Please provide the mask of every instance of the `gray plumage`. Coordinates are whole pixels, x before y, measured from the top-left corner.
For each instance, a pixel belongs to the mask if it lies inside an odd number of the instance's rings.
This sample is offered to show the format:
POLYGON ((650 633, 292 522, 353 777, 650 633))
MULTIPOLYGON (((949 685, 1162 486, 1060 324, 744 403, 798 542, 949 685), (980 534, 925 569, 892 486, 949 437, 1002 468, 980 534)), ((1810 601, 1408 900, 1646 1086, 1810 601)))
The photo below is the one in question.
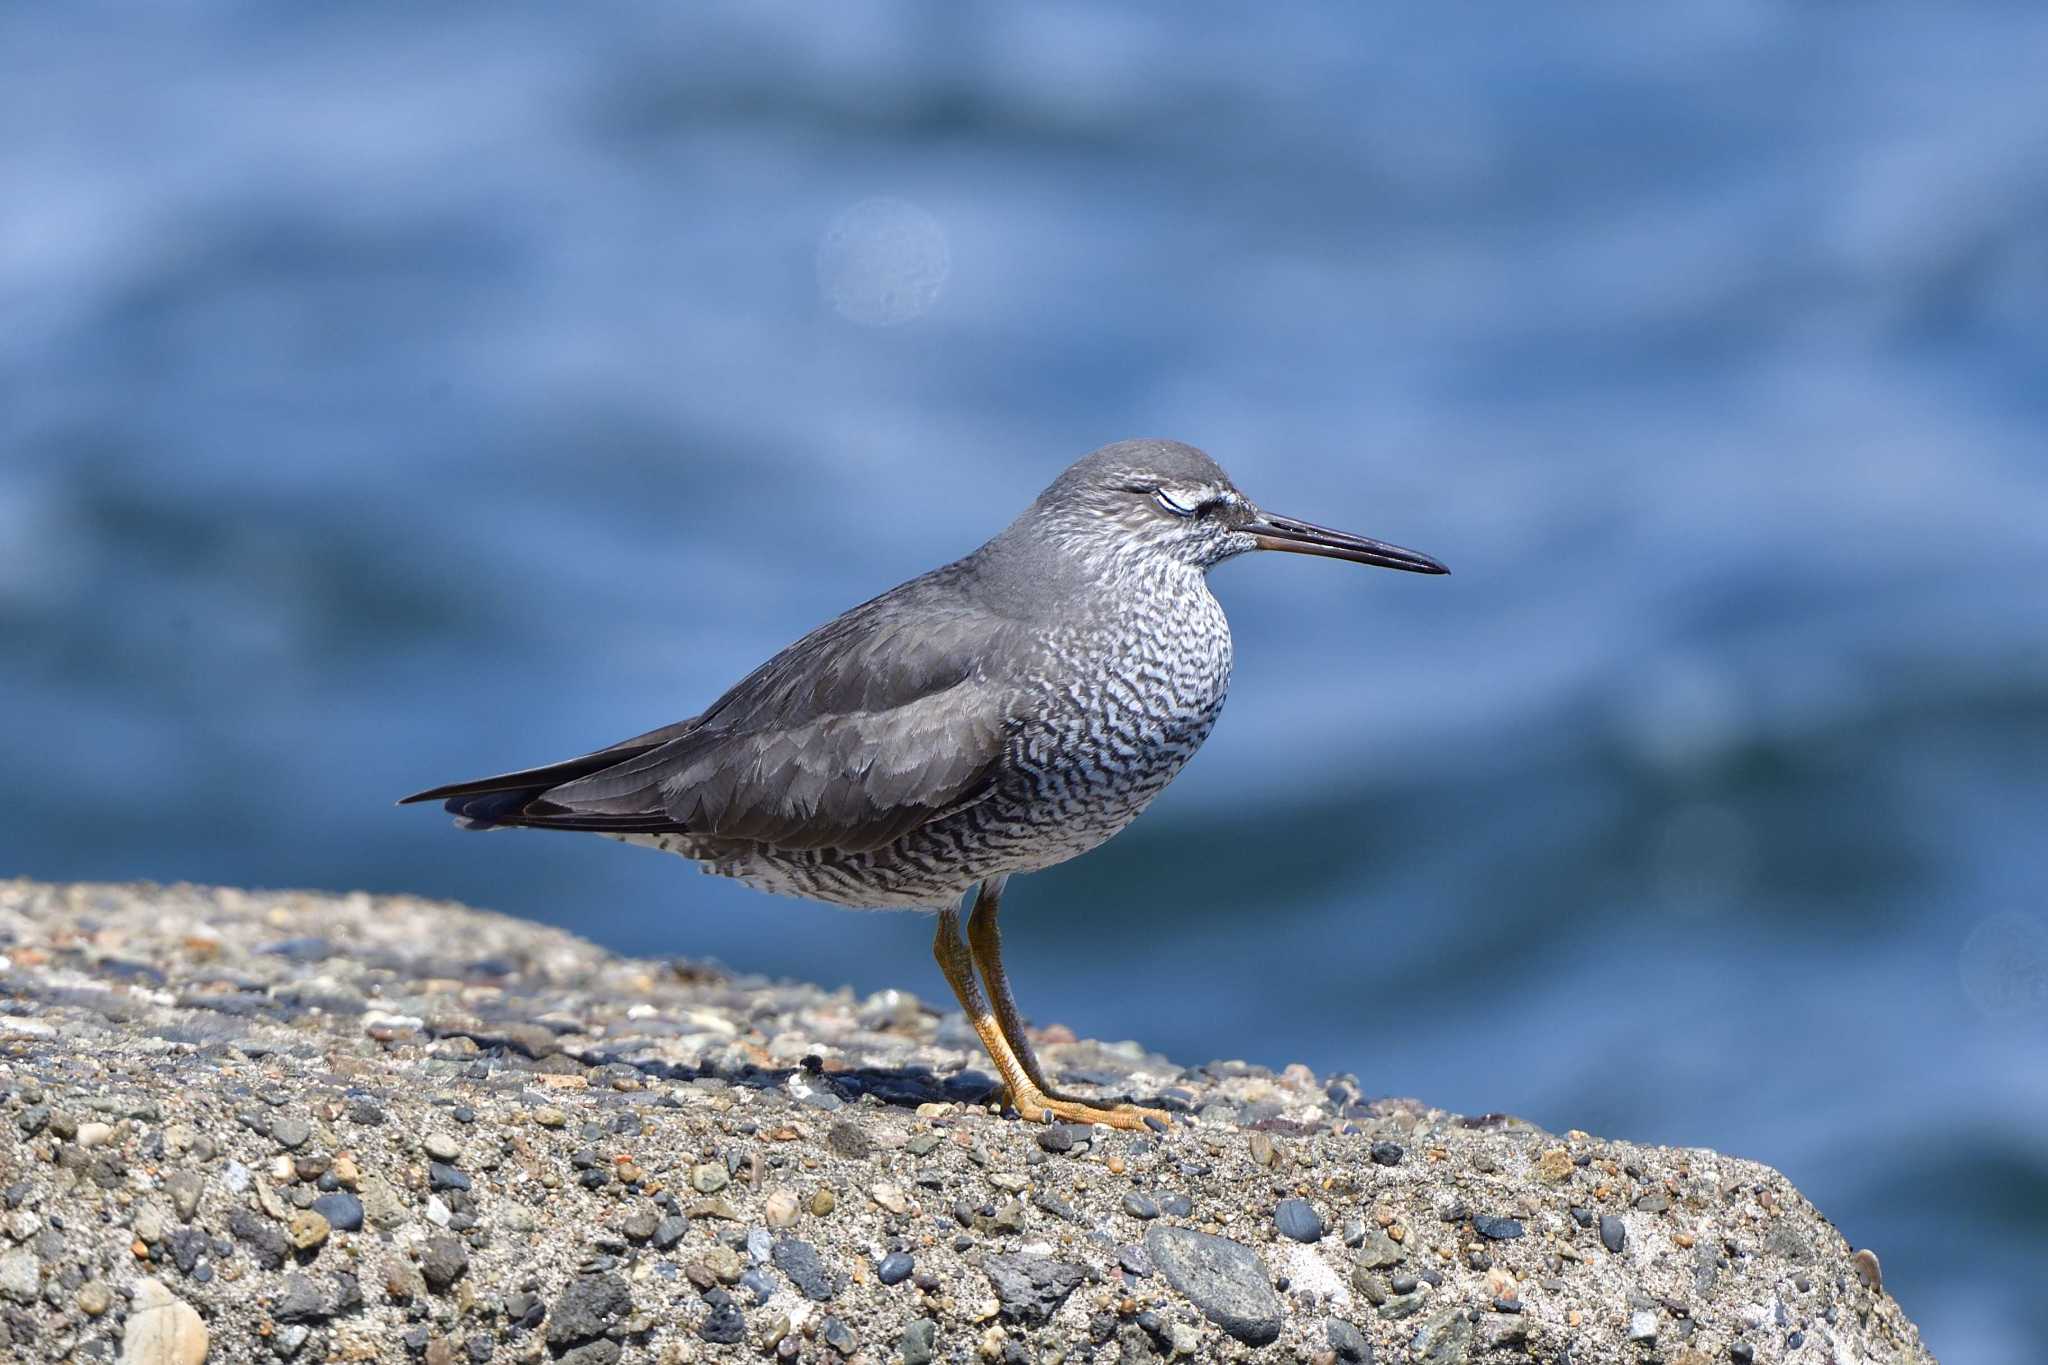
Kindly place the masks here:
POLYGON ((471 828, 521 826, 594 832, 667 850, 762 889, 853 907, 946 907, 977 882, 1056 864, 1099 845, 1137 817, 1207 738, 1226 697, 1233 659, 1229 626, 1204 577, 1212 565, 1253 548, 1289 549, 1426 572, 1444 572, 1426 556, 1261 513, 1205 453, 1177 442, 1144 439, 1104 447, 1071 466, 1010 526, 975 552, 852 609, 784 649, 695 717, 562 764, 419 792, 407 801, 440 799, 471 828))

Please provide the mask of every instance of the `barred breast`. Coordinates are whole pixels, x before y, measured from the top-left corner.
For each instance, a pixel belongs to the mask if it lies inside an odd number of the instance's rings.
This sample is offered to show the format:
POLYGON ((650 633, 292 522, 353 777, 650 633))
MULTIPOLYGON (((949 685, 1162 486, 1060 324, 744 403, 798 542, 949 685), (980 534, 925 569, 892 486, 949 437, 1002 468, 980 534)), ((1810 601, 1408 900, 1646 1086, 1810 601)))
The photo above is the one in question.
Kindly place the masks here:
POLYGON ((1039 654, 1020 678, 1002 775, 986 797, 872 852, 796 851, 757 847, 739 851, 693 848, 687 836, 624 836, 695 858, 705 870, 766 890, 857 908, 932 908, 947 905, 985 877, 1045 868, 1096 848, 1135 819, 1191 758, 1212 730, 1227 695, 1233 657, 1228 621, 1199 571, 1166 571, 1140 588, 1109 595, 1111 604, 1079 621, 1051 624, 1041 637, 1039 654))

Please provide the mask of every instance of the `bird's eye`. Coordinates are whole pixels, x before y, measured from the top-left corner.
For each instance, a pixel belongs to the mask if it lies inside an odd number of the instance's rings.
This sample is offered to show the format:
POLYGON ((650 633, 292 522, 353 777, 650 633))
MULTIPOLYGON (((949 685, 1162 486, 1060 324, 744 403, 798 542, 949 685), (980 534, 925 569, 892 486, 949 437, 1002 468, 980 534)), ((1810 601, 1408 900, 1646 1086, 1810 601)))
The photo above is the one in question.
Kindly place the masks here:
POLYGON ((1159 488, 1154 494, 1155 499, 1163 509, 1174 515, 1185 518, 1194 516, 1199 509, 1199 505, 1183 502, 1174 491, 1166 488, 1159 488))

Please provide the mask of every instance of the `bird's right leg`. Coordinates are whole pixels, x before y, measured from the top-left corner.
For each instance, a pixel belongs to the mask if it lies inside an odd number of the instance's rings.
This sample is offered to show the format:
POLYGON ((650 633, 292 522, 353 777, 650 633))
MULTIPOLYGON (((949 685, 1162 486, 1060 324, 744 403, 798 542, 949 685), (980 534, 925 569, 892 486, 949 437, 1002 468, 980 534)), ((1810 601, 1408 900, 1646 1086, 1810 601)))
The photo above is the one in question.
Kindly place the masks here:
MULTIPOLYGON (((994 1028, 1020 1075, 1004 1072, 1012 1103, 1022 1117, 1030 1121, 1049 1121, 1052 1117, 1088 1124, 1101 1123, 1138 1132, 1149 1126, 1163 1130, 1172 1120, 1164 1111, 1125 1104, 1102 1106, 1053 1090, 1041 1070, 1010 989, 1002 960, 997 915, 1005 878, 991 878, 978 889, 968 924, 968 956, 980 973, 994 1002, 994 1028)), ((981 1033, 993 1056, 996 1050, 985 1031, 981 1033)), ((957 915, 951 928, 957 946, 957 915)))

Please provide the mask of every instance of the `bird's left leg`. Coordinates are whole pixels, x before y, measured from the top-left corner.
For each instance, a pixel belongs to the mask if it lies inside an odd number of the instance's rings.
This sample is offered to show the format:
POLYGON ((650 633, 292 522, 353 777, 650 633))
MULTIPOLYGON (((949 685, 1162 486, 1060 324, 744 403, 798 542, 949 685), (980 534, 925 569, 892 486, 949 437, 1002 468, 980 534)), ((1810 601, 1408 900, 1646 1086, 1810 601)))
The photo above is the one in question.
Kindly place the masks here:
POLYGON ((971 955, 992 1000, 997 1024, 1029 1085, 1023 1090, 1011 1083, 1012 1103, 1025 1119, 1039 1119, 1048 1115, 1086 1123, 1106 1123, 1116 1127, 1140 1131, 1151 1120, 1162 1126, 1172 1122, 1165 1111, 1126 1104, 1104 1107, 1059 1092, 1048 1082, 1033 1049, 1009 985, 1001 957, 1001 941, 997 918, 1006 876, 986 879, 977 890, 967 929, 971 955))

